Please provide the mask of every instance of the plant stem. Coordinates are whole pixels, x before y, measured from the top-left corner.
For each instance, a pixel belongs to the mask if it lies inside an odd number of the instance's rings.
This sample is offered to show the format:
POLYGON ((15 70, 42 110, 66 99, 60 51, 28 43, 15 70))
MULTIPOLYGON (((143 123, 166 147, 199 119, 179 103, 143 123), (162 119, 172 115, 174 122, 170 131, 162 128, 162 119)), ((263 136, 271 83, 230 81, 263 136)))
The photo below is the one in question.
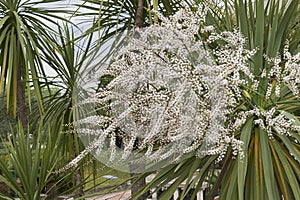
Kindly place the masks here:
POLYGON ((144 20, 143 14, 144 8, 144 4, 145 0, 139 0, 138 3, 138 5, 135 17, 135 21, 134 26, 140 28, 143 26, 144 20))

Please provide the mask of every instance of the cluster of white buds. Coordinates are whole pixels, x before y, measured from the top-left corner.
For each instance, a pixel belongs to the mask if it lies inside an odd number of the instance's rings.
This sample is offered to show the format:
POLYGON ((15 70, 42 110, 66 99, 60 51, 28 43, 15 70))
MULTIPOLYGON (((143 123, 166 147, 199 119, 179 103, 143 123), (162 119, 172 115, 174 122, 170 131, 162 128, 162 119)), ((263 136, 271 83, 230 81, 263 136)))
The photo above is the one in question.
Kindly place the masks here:
POLYGON ((285 65, 283 72, 282 70, 282 76, 281 78, 283 82, 287 85, 295 96, 299 97, 299 86, 298 86, 300 83, 300 67, 299 69, 300 61, 300 53, 298 53, 295 55, 291 55, 291 54, 288 50, 289 47, 287 43, 284 49, 284 53, 285 65))
POLYGON ((292 131, 296 131, 296 132, 300 131, 300 126, 295 123, 295 118, 292 118, 287 115, 286 112, 277 110, 277 107, 273 107, 269 110, 265 110, 255 107, 251 110, 250 110, 243 112, 239 112, 235 118, 234 120, 235 120, 233 124, 232 125, 232 131, 239 131, 249 117, 254 117, 254 124, 256 124, 263 130, 267 133, 270 138, 273 138, 274 134, 275 133, 281 135, 285 135, 290 137, 293 136, 289 133, 292 131))
POLYGON ((207 44, 222 40, 222 41, 227 43, 216 49, 213 49, 213 54, 216 58, 217 66, 222 73, 222 75, 226 80, 225 84, 227 89, 226 88, 229 98, 229 104, 231 107, 235 107, 239 101, 242 95, 242 91, 241 86, 244 85, 257 84, 254 76, 249 65, 249 59, 256 53, 256 49, 252 50, 246 49, 246 39, 237 29, 232 32, 223 32, 219 34, 213 33, 208 37, 207 44))
MULTIPOLYGON (((238 30, 231 32, 215 33, 213 28, 204 26, 206 9, 202 7, 195 13, 188 9, 182 9, 168 19, 156 13, 163 23, 159 25, 154 25, 147 28, 134 30, 122 48, 118 50, 109 66, 99 74, 100 82, 103 77, 109 77, 110 80, 99 88, 97 93, 79 105, 94 103, 95 112, 88 112, 75 122, 77 132, 83 136, 88 148, 66 167, 74 165, 86 154, 95 151, 95 155, 105 163, 115 167, 129 159, 129 163, 166 161, 171 162, 178 161, 182 156, 195 151, 197 156, 219 154, 218 160, 222 159, 229 147, 233 149, 233 155, 243 156, 242 148, 243 142, 235 138, 236 132, 241 130, 247 119, 251 116, 255 117, 254 122, 264 130, 271 138, 274 131, 282 135, 289 135, 289 131, 299 131, 299 127, 294 125, 294 120, 286 117, 282 112, 278 111, 276 106, 269 110, 264 110, 251 105, 248 111, 234 110, 244 99, 245 94, 249 95, 244 88, 251 88, 257 92, 261 79, 272 79, 276 76, 275 92, 276 96, 280 96, 281 83, 286 84, 291 90, 294 95, 298 95, 298 85, 300 81, 300 72, 299 67, 300 55, 291 56, 286 49, 284 54, 285 68, 281 67, 282 61, 279 55, 275 58, 265 58, 269 63, 273 63, 271 69, 262 71, 260 77, 255 77, 249 64, 249 59, 256 53, 256 49, 252 50, 246 50, 246 40, 238 30), (204 45, 220 41, 224 44, 209 52, 205 50, 204 45), (207 31, 211 31, 207 41, 203 42, 198 34, 207 31)), ((266 99, 271 97, 274 85, 270 80, 266 90, 266 99)), ((252 97, 247 97, 250 102, 252 97)))
MULTIPOLYGON (((200 154, 212 154, 225 151, 230 143, 239 144, 232 140, 225 126, 228 103, 228 98, 225 90, 227 81, 220 68, 216 67, 208 52, 204 49, 202 41, 195 37, 199 30, 199 25, 203 24, 206 10, 201 8, 196 14, 188 9, 182 9, 168 19, 161 17, 162 24, 143 29, 134 30, 129 39, 122 48, 118 50, 110 65, 99 73, 100 82, 103 77, 111 77, 110 81, 98 88, 99 92, 81 104, 90 104, 93 100, 95 111, 92 116, 90 111, 86 116, 82 115, 74 124, 78 133, 82 136, 88 147, 84 154, 88 151, 94 151, 97 157, 113 167, 128 160, 132 163, 137 162, 151 162, 164 161, 173 162, 190 152, 196 151, 200 154)), ((78 158, 71 163, 78 163, 78 158)), ((212 29, 207 27, 207 31, 212 29)))
POLYGON ((300 126, 295 125, 295 121, 294 119, 290 119, 282 112, 278 114, 275 107, 273 107, 273 108, 267 111, 260 111, 259 109, 255 109, 255 115, 259 118, 255 120, 254 119, 254 123, 259 124, 259 125, 262 129, 266 131, 269 137, 272 138, 275 131, 278 135, 282 135, 291 136, 290 131, 298 131, 300 130, 300 126))
MULTIPOLYGON (((282 88, 287 87, 291 91, 293 95, 297 98, 299 97, 300 72, 299 66, 300 64, 300 52, 293 56, 289 51, 289 46, 288 41, 286 45, 285 44, 283 55, 278 54, 275 58, 270 58, 265 55, 264 57, 267 62, 270 66, 263 70, 259 78, 264 79, 268 81, 265 96, 266 99, 269 99, 274 92, 276 98, 280 98, 282 88)), ((256 80, 258 85, 259 81, 260 80, 256 80)))

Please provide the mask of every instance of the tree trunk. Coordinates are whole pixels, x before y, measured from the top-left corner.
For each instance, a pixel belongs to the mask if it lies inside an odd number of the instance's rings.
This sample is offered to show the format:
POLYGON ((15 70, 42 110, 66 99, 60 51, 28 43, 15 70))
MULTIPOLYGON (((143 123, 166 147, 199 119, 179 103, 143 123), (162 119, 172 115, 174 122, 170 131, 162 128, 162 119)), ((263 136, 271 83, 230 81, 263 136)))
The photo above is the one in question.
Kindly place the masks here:
MULTIPOLYGON (((75 182, 76 186, 81 184, 83 180, 82 178, 82 174, 80 170, 80 167, 77 171, 76 169, 74 176, 75 176, 75 182)), ((76 197, 80 197, 82 196, 84 192, 83 189, 83 185, 80 186, 76 189, 75 194, 76 197)))
POLYGON ((143 26, 144 20, 143 12, 144 10, 144 0, 139 0, 138 3, 138 5, 135 17, 135 27, 141 28, 143 26))
MULTIPOLYGON (((137 193, 138 192, 143 188, 146 186, 146 182, 145 178, 141 179, 138 178, 140 177, 136 177, 136 178, 131 179, 131 193, 132 195, 137 193)), ((145 167, 143 162, 139 164, 133 164, 129 166, 129 168, 131 172, 130 174, 132 178, 133 177, 140 175, 138 174, 133 172, 136 168, 141 169, 141 167, 145 167)), ((147 192, 139 196, 138 200, 145 200, 149 196, 149 192, 147 192)))
MULTIPOLYGON (((74 177, 76 187, 77 186, 81 184, 82 184, 83 180, 82 174, 80 169, 81 169, 80 167, 74 172, 74 177)), ((83 189, 83 185, 80 186, 76 189, 74 193, 75 197, 80 197, 82 196, 84 192, 83 189)), ((74 135, 73 145, 74 157, 74 158, 78 155, 75 143, 76 141, 75 139, 76 135, 74 135)))
POLYGON ((20 120, 24 130, 26 133, 27 127, 26 108, 25 99, 25 94, 23 86, 23 82, 21 74, 21 66, 19 63, 17 74, 17 115, 19 120, 20 120))

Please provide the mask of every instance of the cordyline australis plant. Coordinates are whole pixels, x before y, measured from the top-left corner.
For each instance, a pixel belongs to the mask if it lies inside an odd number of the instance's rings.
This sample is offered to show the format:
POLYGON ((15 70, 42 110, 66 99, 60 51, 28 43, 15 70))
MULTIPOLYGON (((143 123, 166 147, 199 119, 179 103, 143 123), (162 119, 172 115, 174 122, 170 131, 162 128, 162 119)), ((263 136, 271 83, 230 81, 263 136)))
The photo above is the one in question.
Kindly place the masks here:
MULTIPOLYGON (((299 174, 299 137, 300 123, 294 115, 295 107, 286 107, 287 103, 298 103, 300 76, 300 54, 291 55, 287 41, 283 54, 278 54, 275 58, 263 57, 268 64, 258 75, 253 74, 252 59, 258 49, 246 50, 246 39, 239 31, 216 33, 212 27, 203 25, 207 9, 200 7, 196 13, 187 9, 183 9, 167 19, 157 13, 162 23, 141 30, 136 28, 122 48, 118 50, 110 65, 102 68, 99 75, 100 81, 98 91, 90 98, 80 103, 76 108, 92 103, 96 111, 94 115, 85 116, 75 122, 77 132, 83 135, 88 144, 85 150, 65 168, 76 165, 85 155, 92 152, 103 162, 113 167, 122 164, 144 163, 160 167, 192 155, 202 159, 211 157, 213 162, 229 162, 222 159, 230 152, 230 159, 237 158, 238 162, 247 163, 248 157, 262 155, 269 159, 255 160, 260 163, 259 173, 264 173, 263 179, 266 183, 268 197, 280 198, 276 184, 280 185, 283 194, 290 197, 286 191, 291 190, 296 199, 300 195, 298 186, 299 174), (289 185, 284 186, 287 178, 291 178, 289 185), (207 35, 206 40, 199 35, 207 35)), ((240 171, 238 178, 242 182, 246 180, 247 169, 233 164, 233 169, 240 171)), ((255 168, 250 166, 248 173, 255 168)))

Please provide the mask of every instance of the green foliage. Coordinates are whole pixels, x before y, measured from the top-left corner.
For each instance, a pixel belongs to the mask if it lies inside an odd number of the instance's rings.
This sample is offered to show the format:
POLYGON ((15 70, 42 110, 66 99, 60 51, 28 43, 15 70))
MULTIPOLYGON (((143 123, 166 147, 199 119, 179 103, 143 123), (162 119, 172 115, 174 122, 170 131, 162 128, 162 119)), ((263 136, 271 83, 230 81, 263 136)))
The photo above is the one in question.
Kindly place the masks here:
MULTIPOLYGON (((22 79, 23 87, 21 91, 26 89, 28 97, 29 105, 31 107, 30 88, 33 85, 35 95, 38 103, 38 107, 41 113, 43 113, 40 78, 46 76, 41 58, 41 50, 47 47, 46 43, 51 43, 50 35, 53 31, 49 24, 55 24, 55 19, 63 19, 54 15, 55 12, 59 12, 59 10, 46 9, 38 6, 44 5, 46 6, 47 1, 37 1, 5 0, 0 0, 0 64, 1 68, 0 91, 2 94, 7 96, 7 109, 16 116, 17 106, 17 97, 25 95, 17 91, 18 86, 16 83, 22 79)), ((53 3, 56 1, 50 1, 53 3)))
MULTIPOLYGON (((59 137, 53 138, 51 136, 51 129, 44 130, 40 125, 36 135, 31 138, 25 135, 21 125, 19 122, 15 130, 14 130, 11 138, 9 137, 5 140, 3 140, 5 152, 9 157, 13 171, 8 168, 7 164, 4 160, 0 159, 0 172, 1 170, 0 180, 6 183, 7 186, 20 198, 24 200, 36 200, 40 199, 42 191, 45 186, 54 175, 52 173, 59 158, 57 150, 59 143, 59 137), (16 178, 15 176, 13 170, 16 174, 16 178), (20 180, 20 183, 17 181, 20 180)), ((2 195, 1 195, 2 198, 11 199, 2 195)))

